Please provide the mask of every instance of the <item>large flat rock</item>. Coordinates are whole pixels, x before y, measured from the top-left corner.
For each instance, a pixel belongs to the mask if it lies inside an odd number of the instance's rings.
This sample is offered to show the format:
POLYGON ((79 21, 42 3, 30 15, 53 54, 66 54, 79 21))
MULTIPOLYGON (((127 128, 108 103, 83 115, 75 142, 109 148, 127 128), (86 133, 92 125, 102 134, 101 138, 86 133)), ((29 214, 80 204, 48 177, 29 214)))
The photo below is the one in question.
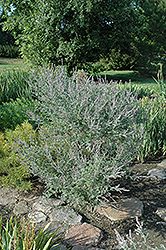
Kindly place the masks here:
POLYGON ((45 222, 47 218, 47 216, 43 213, 39 211, 33 211, 35 212, 30 212, 28 215, 28 216, 32 223, 38 223, 45 222))
POLYGON ((16 204, 15 205, 13 210, 14 214, 19 215, 20 215, 28 213, 28 206, 26 201, 20 201, 16 204))
POLYGON ((123 199, 117 202, 110 203, 104 204, 101 205, 96 207, 95 210, 96 211, 100 214, 105 216, 111 220, 113 221, 122 220, 130 218, 133 218, 142 216, 143 210, 143 204, 139 199, 135 198, 129 198, 127 199, 123 199))
POLYGON ((80 245, 83 247, 88 246, 88 247, 92 246, 96 246, 101 239, 103 235, 101 230, 98 228, 93 226, 93 225, 85 223, 84 223, 76 226, 71 227, 69 230, 68 229, 65 235, 65 239, 67 243, 73 246, 77 246, 77 248, 79 244, 80 245))

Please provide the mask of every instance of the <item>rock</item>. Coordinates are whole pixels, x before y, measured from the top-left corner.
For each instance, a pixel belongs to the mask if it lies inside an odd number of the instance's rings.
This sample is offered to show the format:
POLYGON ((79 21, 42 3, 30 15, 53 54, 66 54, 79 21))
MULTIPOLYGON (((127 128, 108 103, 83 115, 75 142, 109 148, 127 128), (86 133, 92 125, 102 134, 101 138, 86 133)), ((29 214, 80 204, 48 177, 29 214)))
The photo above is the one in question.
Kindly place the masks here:
POLYGON ((70 225, 75 225, 80 223, 82 219, 82 216, 81 215, 77 215, 73 210, 70 210, 66 208, 62 208, 60 209, 54 209, 54 211, 49 214, 49 217, 51 221, 56 221, 62 223, 66 223, 70 225))
MULTIPOLYGON (((72 250, 103 250, 96 247, 88 247, 88 246, 77 245, 73 247, 72 250)), ((103 249, 104 250, 104 249, 103 249)))
POLYGON ((166 179, 166 171, 163 169, 152 169, 148 172, 148 176, 154 177, 160 180, 162 180, 166 179))
POLYGON ((65 229, 60 223, 56 222, 50 222, 49 220, 47 221, 43 222, 45 223, 41 222, 36 225, 36 229, 37 231, 41 229, 42 228, 43 228, 48 224, 49 224, 48 231, 50 234, 53 233, 55 233, 56 230, 56 234, 55 237, 57 237, 62 236, 65 231, 65 229))
POLYGON ((36 211, 40 211, 46 214, 48 213, 49 214, 53 208, 59 206, 61 202, 61 200, 55 199, 50 198, 48 199, 44 197, 39 197, 34 203, 32 207, 32 209, 36 211))
POLYGON ((162 162, 157 164, 158 167, 161 167, 166 169, 166 160, 165 158, 162 162))
POLYGON ((44 213, 37 211, 36 212, 32 212, 28 214, 28 216, 31 220, 32 223, 36 223, 45 222, 47 218, 47 217, 44 213))
POLYGON ((85 223, 83 223, 83 224, 71 227, 72 228, 68 229, 65 235, 65 239, 67 243, 73 246, 75 246, 80 245, 85 247, 89 246, 94 246, 98 244, 98 243, 101 239, 103 235, 101 230, 96 227, 93 226, 93 225, 85 223))
POLYGON ((166 208, 163 208, 159 207, 155 213, 165 221, 166 221, 166 208))
POLYGON ((137 217, 142 216, 143 210, 143 204, 139 199, 135 198, 129 198, 127 199, 123 199, 117 202, 115 202, 98 206, 95 209, 98 213, 104 215, 108 218, 113 221, 122 220, 130 218, 135 218, 137 215, 137 217))
POLYGON ((95 249, 91 247, 90 248, 86 246, 78 245, 75 246, 71 249, 74 250, 86 250, 95 249))
POLYGON ((0 189, 0 205, 6 206, 4 205, 9 205, 9 207, 13 206, 14 203, 16 203, 18 195, 18 194, 19 193, 14 190, 6 188, 7 189, 0 189))
POLYGON ((53 246, 50 250, 58 250, 56 249, 61 250, 67 250, 67 247, 64 245, 61 244, 57 246, 53 246), (57 249, 57 247, 58 247, 58 248, 57 249))
POLYGON ((22 215, 20 214, 24 214, 28 213, 28 207, 26 201, 21 201, 19 202, 15 205, 15 206, 13 210, 14 214, 18 215, 18 214, 22 215))

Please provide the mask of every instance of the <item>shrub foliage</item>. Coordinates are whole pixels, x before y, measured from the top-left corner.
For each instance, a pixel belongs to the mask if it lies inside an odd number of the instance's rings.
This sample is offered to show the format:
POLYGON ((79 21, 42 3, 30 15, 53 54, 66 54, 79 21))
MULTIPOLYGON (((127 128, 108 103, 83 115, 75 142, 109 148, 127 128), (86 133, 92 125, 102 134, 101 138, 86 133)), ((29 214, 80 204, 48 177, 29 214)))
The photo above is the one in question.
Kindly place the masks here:
MULTIPOLYGON (((9 102, 2 103, 2 105, 0 105, 0 131, 4 132, 6 129, 10 129, 14 130, 15 129, 17 125, 21 125, 27 118, 26 112, 29 107, 31 107, 32 110, 33 108, 33 104, 30 100, 23 98, 19 99, 18 97, 15 101, 12 100, 9 102)), ((35 126, 34 122, 33 125, 35 126)))
POLYGON ((31 119, 36 121, 39 125, 38 136, 38 142, 33 140, 28 144, 19 138, 16 143, 22 146, 17 148, 21 158, 24 159, 24 164, 28 165, 32 173, 39 176, 46 183, 48 190, 48 194, 61 194, 62 198, 68 201, 72 206, 83 205, 87 202, 95 204, 105 195, 112 190, 120 190, 120 187, 111 185, 111 180, 125 175, 125 167, 136 157, 142 137, 143 109, 140 109, 140 103, 130 90, 120 89, 118 85, 113 82, 109 85, 107 82, 100 80, 97 85, 92 79, 84 78, 84 83, 80 83, 80 79, 77 74, 69 78, 64 67, 54 69, 41 69, 40 75, 33 74, 33 81, 31 81, 31 86, 35 95, 38 100, 35 104, 36 106, 36 111, 29 110, 28 113, 31 119))
POLYGON ((23 165, 21 162, 21 158, 19 158, 17 152, 11 148, 13 148, 15 142, 14 138, 18 139, 19 138, 26 141, 27 145, 30 141, 29 136, 32 138, 35 138, 35 130, 33 130, 32 125, 30 125, 27 121, 22 124, 23 125, 18 125, 14 131, 10 130, 6 130, 5 133, 1 133, 0 136, 0 181, 3 185, 4 186, 16 188, 24 190, 31 189, 32 185, 32 183, 26 178, 30 177, 30 173, 27 166, 23 165))

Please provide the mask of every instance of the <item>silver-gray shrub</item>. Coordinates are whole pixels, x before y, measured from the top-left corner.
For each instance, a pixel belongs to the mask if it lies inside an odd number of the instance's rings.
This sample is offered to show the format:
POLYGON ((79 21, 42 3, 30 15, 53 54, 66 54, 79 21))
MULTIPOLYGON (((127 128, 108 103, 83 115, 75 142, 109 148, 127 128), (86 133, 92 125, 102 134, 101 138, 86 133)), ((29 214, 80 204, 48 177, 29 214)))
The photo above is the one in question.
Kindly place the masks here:
POLYGON ((124 250, 138 250, 142 249, 153 250, 166 250, 166 245, 165 247, 162 243, 160 246, 160 248, 158 248, 154 243, 156 242, 152 242, 152 244, 148 244, 150 243, 148 239, 149 235, 149 234, 143 227, 143 222, 139 222, 138 217, 136 217, 136 225, 135 234, 137 235, 137 239, 136 240, 134 236, 132 236, 131 230, 129 230, 129 234, 126 235, 126 237, 121 236, 117 230, 115 228, 115 232, 118 243, 119 248, 117 249, 124 250))
POLYGON ((27 113, 30 118, 38 123, 38 133, 37 140, 33 141, 28 145, 24 142, 17 142, 22 145, 22 150, 19 146, 19 152, 20 156, 33 174, 38 176, 46 183, 49 194, 60 194, 63 199, 73 206, 82 205, 89 203, 94 205, 109 194, 111 190, 120 190, 121 186, 116 186, 112 184, 112 180, 124 176, 126 168, 137 155, 138 149, 142 142, 142 127, 144 116, 144 111, 141 107, 140 103, 130 90, 125 89, 120 89, 117 83, 113 82, 108 84, 105 80, 99 79, 97 83, 92 80, 94 79, 85 78, 82 84, 78 78, 78 74, 73 73, 73 77, 68 77, 64 66, 59 68, 41 69, 39 74, 32 73, 33 81, 30 83, 36 100, 34 103, 36 107, 36 111, 28 111, 27 113))

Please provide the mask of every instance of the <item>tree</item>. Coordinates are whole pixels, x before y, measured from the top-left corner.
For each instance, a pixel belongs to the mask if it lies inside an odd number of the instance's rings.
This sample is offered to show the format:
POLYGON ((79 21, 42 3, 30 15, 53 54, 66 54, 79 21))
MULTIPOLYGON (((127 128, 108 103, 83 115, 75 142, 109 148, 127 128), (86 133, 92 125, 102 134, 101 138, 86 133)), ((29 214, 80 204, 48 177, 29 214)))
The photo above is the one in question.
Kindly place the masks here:
POLYGON ((120 60, 121 55, 126 54, 130 60, 132 60, 131 64, 136 65, 137 61, 145 67, 152 58, 164 56, 165 50, 165 44, 163 44, 163 36, 165 36, 166 24, 165 5, 164 0, 110 0, 55 0, 2 0, 6 12, 11 11, 10 15, 7 15, 7 21, 5 25, 5 30, 10 30, 15 37, 21 49, 23 57, 32 63, 37 65, 47 63, 53 63, 58 64, 62 61, 71 68, 79 63, 95 62, 102 57, 109 58, 109 55, 118 51, 120 60), (15 32, 16 28, 20 30, 19 34, 15 32))
POLYGON ((61 60, 72 67, 79 62, 84 63, 82 62, 97 61, 101 56, 108 56, 111 49, 115 47, 125 49, 130 48, 132 30, 133 30, 131 19, 134 19, 134 13, 130 4, 131 0, 124 0, 117 4, 115 0, 112 1, 108 0, 73 0, 69 1, 65 0, 50 1, 41 0, 37 1, 27 0, 22 1, 18 0, 5 0, 4 3, 6 10, 10 10, 12 3, 14 10, 10 15, 6 24, 6 29, 10 30, 13 32, 16 26, 21 30, 21 34, 16 37, 17 41, 21 46, 22 55, 33 63, 38 64, 42 64, 45 62, 49 62, 60 63, 61 60), (124 21, 125 27, 122 26, 124 21), (126 26, 128 31, 126 32, 126 26))
POLYGON ((7 21, 3 18, 4 14, 4 11, 3 8, 0 14, 0 45, 14 45, 15 40, 14 39, 14 38, 10 32, 9 31, 5 31, 1 30, 3 29, 3 22, 7 21))
POLYGON ((156 64, 160 62, 165 63, 166 55, 166 45, 165 41, 166 33, 166 1, 164 0, 137 0, 136 2, 137 8, 136 10, 139 14, 142 25, 141 33, 140 33, 139 37, 136 37, 135 42, 139 52, 138 68, 143 70, 146 72, 150 73, 154 73, 157 69, 152 66, 153 63, 157 63, 156 64))

